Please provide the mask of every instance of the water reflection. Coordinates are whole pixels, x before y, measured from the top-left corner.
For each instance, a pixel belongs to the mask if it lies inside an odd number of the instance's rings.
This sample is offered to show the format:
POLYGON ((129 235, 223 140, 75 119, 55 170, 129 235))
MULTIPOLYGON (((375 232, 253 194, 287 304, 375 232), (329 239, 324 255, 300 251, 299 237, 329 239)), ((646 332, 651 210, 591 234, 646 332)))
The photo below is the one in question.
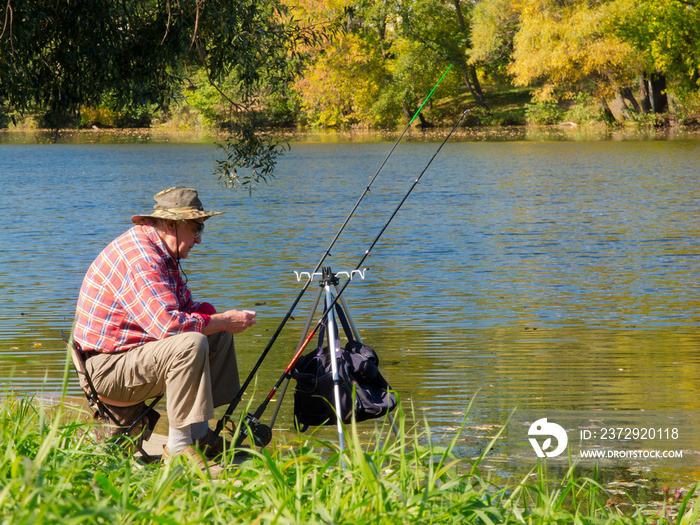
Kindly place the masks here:
MULTIPOLYGON (((379 351, 385 375, 404 400, 434 427, 437 439, 450 439, 472 397, 476 396, 462 453, 472 455, 489 440, 479 429, 502 426, 513 410, 697 410, 698 359, 698 225, 700 142, 695 140, 598 142, 452 142, 447 145, 367 261, 367 280, 348 286, 347 301, 365 340, 379 351)), ((260 323, 237 339, 242 371, 250 369, 299 289, 292 270, 311 270, 390 147, 386 142, 356 140, 348 143, 299 143, 279 162, 278 179, 252 196, 219 188, 211 172, 216 152, 210 143, 1 145, 3 232, 0 242, 0 288, 4 302, 0 317, 0 372, 9 390, 58 391, 65 362, 57 331, 70 328, 76 297, 84 271, 106 243, 130 226, 129 216, 152 206, 152 194, 176 183, 197 186, 207 206, 227 212, 209 222, 203 243, 185 264, 195 296, 220 306, 258 309, 260 323)), ((389 214, 435 150, 434 142, 406 142, 397 150, 328 260, 336 271, 353 268, 389 214)), ((262 400, 290 359, 312 299, 309 293, 262 368, 248 399, 262 400)), ((684 484, 697 477, 696 455, 682 465, 661 463, 653 467, 659 483, 684 484)), ((280 428, 291 428, 291 408, 281 411, 280 428)))

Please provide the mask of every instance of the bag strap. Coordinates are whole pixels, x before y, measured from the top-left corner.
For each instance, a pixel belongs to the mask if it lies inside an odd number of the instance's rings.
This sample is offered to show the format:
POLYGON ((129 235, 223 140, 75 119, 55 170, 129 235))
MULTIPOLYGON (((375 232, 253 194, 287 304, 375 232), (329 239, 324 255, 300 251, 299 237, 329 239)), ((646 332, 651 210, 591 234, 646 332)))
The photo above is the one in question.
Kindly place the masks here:
POLYGON ((337 301, 335 305, 336 309, 337 315, 343 327, 346 336, 349 342, 354 342, 355 340, 353 332, 350 327, 346 316, 341 305, 337 301))
POLYGON ((324 340, 327 327, 327 319, 324 319, 319 328, 319 332, 317 348, 320 350, 323 349, 324 344, 324 340))
MULTIPOLYGON (((342 309, 339 309, 339 304, 336 302, 335 304, 336 310, 339 314, 341 321, 342 326, 343 324, 343 328, 346 332, 346 335, 348 335, 348 328, 347 321, 344 315, 340 313, 342 309)), ((337 324, 335 326, 335 334, 329 334, 329 338, 334 337, 339 342, 339 336, 337 324)), ((328 326, 328 317, 326 316, 323 321, 323 325, 327 330, 328 326)), ((324 309, 328 309, 328 303, 327 299, 324 299, 324 309)), ((322 341, 321 337, 318 341, 322 341)))

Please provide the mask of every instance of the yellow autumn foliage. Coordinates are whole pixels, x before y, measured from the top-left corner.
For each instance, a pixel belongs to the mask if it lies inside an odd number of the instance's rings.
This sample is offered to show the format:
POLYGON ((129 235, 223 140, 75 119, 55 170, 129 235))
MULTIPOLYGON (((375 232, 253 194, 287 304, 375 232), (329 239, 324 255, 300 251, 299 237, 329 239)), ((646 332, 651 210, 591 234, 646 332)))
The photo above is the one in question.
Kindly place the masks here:
POLYGON ((312 124, 332 127, 371 121, 372 117, 370 110, 379 95, 381 78, 385 73, 385 65, 378 47, 370 44, 358 35, 350 33, 344 35, 326 48, 306 69, 303 76, 297 79, 294 88, 300 97, 303 111, 313 118, 312 124))
POLYGON ((618 87, 630 85, 639 74, 641 59, 639 52, 609 29, 610 22, 614 19, 616 7, 614 3, 599 3, 592 5, 587 1, 576 0, 564 6, 552 0, 523 0, 519 29, 514 38, 513 59, 509 69, 517 86, 541 85, 535 94, 539 100, 545 100, 557 94, 567 96, 577 92, 584 84, 588 91, 599 97, 610 96, 618 87))

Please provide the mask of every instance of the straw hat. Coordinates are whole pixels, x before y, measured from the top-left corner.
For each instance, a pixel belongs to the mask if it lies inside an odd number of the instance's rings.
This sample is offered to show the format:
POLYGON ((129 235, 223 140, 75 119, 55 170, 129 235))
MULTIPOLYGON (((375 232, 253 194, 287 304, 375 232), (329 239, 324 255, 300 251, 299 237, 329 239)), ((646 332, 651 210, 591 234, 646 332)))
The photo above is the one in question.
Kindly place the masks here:
POLYGON ((172 220, 183 220, 204 218, 205 220, 213 216, 222 214, 224 212, 212 211, 205 211, 199 198, 197 191, 191 188, 179 187, 173 187, 157 193, 154 197, 155 203, 153 212, 149 214, 135 215, 131 217, 132 222, 136 224, 143 224, 145 219, 150 218, 158 218, 172 220))

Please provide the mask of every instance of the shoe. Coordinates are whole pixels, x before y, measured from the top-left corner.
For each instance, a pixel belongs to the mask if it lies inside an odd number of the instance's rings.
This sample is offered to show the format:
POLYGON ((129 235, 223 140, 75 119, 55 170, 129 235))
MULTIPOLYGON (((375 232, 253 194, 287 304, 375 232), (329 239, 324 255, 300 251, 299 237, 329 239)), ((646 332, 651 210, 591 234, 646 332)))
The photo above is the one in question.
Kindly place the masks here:
POLYGON ((208 472, 213 477, 218 477, 223 472, 223 468, 214 462, 210 462, 205 459, 199 451, 192 446, 187 446, 171 455, 168 445, 163 445, 163 452, 162 459, 164 463, 169 463, 179 456, 183 457, 192 465, 204 472, 208 472))
POLYGON ((235 448, 235 451, 231 456, 230 452, 234 449, 233 443, 220 436, 214 436, 213 431, 209 430, 203 439, 195 441, 194 445, 197 449, 202 451, 208 459, 215 460, 221 460, 223 455, 224 450, 227 451, 227 457, 242 460, 251 456, 245 449, 248 447, 243 447, 235 448))
POLYGON ((206 435, 201 440, 195 440, 194 447, 203 452, 208 459, 213 459, 217 458, 223 454, 224 450, 231 450, 232 444, 219 435, 215 436, 212 430, 208 430, 206 435))

